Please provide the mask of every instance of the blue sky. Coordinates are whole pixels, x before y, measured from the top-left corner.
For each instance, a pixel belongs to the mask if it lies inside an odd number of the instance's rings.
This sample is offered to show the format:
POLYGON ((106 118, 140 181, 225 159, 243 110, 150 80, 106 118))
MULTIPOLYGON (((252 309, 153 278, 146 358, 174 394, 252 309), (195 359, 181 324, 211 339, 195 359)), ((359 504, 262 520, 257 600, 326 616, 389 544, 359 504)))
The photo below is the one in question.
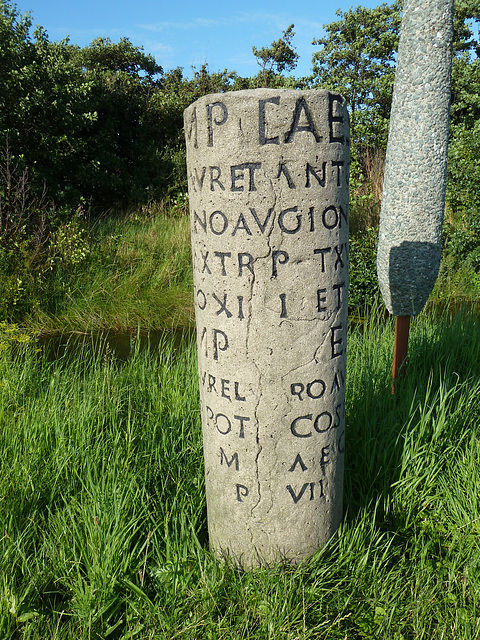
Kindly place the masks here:
POLYGON ((128 37, 134 45, 143 46, 146 53, 151 53, 165 70, 182 66, 186 75, 191 75, 191 65, 198 67, 206 61, 211 71, 227 69, 237 71, 241 76, 255 75, 260 70, 252 53, 252 46, 269 46, 291 23, 295 24, 294 44, 300 57, 295 76, 304 76, 310 74, 312 54, 316 49, 311 45, 312 39, 323 35, 323 24, 335 21, 335 10, 347 11, 351 6, 375 7, 381 4, 381 0, 365 0, 353 3, 347 0, 322 1, 314 0, 274 0, 232 2, 215 0, 170 0, 166 2, 155 0, 135 1, 127 0, 15 0, 20 13, 31 12, 34 23, 45 28, 51 41, 58 41, 68 36, 73 44, 87 46, 95 37, 108 37, 116 43, 121 37, 128 37))

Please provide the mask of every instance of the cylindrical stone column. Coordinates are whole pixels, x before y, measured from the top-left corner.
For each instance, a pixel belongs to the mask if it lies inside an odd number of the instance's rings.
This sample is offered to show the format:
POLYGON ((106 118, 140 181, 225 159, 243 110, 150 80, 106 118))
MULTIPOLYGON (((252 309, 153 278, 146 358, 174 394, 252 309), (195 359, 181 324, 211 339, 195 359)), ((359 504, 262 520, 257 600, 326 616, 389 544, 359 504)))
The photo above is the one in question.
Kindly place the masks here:
POLYGON ((417 315, 423 308, 434 285, 438 274, 441 254, 441 239, 445 200, 452 50, 453 16, 453 0, 405 0, 404 4, 389 130, 381 211, 377 266, 380 289, 389 312, 397 316, 417 315))
POLYGON ((238 566, 249 567, 284 560, 298 562, 315 552, 334 534, 341 520, 345 424, 345 384, 348 269, 348 208, 349 124, 345 101, 340 95, 324 91, 261 89, 204 96, 185 110, 185 120, 200 388, 204 446, 208 523, 211 548, 221 557, 229 556, 238 566))

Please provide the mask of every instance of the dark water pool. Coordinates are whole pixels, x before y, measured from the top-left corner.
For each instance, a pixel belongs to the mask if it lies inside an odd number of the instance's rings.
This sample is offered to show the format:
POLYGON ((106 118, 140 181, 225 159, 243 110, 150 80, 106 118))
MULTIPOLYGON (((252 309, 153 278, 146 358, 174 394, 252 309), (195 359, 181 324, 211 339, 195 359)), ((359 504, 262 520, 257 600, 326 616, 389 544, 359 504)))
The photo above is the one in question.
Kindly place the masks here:
POLYGON ((148 351, 154 358, 161 353, 163 344, 172 343, 177 350, 183 348, 194 337, 194 329, 168 330, 151 331, 147 333, 121 333, 109 331, 90 333, 74 333, 49 335, 40 337, 38 346, 50 362, 61 359, 68 359, 76 357, 80 352, 93 350, 99 356, 111 357, 121 362, 125 362, 136 352, 143 352, 148 351))

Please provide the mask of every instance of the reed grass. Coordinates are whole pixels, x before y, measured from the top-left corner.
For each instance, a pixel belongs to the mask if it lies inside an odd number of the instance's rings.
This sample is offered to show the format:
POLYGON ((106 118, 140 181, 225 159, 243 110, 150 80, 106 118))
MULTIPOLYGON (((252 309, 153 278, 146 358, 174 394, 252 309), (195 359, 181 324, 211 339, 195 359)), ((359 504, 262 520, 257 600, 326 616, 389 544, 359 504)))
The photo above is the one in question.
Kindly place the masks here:
POLYGON ((472 265, 465 261, 460 262, 444 251, 438 277, 429 300, 429 306, 436 306, 442 309, 451 309, 455 314, 460 308, 469 309, 478 315, 480 308, 480 272, 476 271, 472 265))
MULTIPOLYGON (((188 214, 182 209, 161 204, 118 217, 112 215, 85 228, 81 238, 89 237, 88 249, 82 262, 53 270, 37 293, 39 299, 27 317, 18 318, 22 325, 35 333, 46 335, 76 332, 90 333, 107 330, 119 333, 134 333, 139 327, 144 331, 194 327, 193 275, 188 214)), ((376 274, 376 229, 363 226, 361 233, 351 233, 349 307, 351 314, 358 315, 364 307, 374 307, 379 295, 376 274)), ((480 278, 471 265, 460 264, 448 252, 443 258, 438 279, 428 306, 456 311, 467 305, 478 311, 480 278)), ((368 215, 357 210, 357 222, 352 218, 352 231, 361 220, 365 226, 368 215)))
POLYGON ((480 638, 480 328, 477 320, 460 316, 439 320, 424 314, 413 322, 406 378, 394 397, 390 392, 390 377, 393 325, 373 316, 349 335, 345 493, 345 517, 337 538, 301 567, 278 566, 242 573, 215 560, 207 546, 201 433, 194 342, 187 339, 179 349, 167 337, 155 355, 135 346, 128 362, 119 362, 108 350, 84 346, 76 356, 49 362, 44 353, 36 354, 29 345, 0 351, 0 637, 7 639, 252 639, 471 639, 480 638))
POLYGON ((151 214, 140 212, 118 218, 112 217, 97 222, 90 230, 91 245, 87 259, 74 269, 70 267, 66 272, 58 271, 52 278, 50 285, 50 298, 30 314, 24 323, 32 330, 43 334, 79 331, 93 332, 107 329, 120 332, 134 332, 140 326, 144 330, 167 329, 191 326, 193 322, 192 277, 190 233, 188 216, 175 216, 170 212, 156 211, 151 214))

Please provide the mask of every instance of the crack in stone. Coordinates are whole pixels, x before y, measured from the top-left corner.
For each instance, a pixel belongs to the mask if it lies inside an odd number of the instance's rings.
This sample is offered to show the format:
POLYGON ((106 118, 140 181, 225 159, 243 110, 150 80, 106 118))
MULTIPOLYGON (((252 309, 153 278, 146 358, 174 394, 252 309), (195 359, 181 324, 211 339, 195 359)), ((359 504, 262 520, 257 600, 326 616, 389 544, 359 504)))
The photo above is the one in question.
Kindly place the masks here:
MULTIPOLYGON (((262 386, 261 373, 254 357, 251 362, 257 371, 258 377, 258 389, 259 395, 253 412, 255 423, 257 452, 255 458, 255 473, 257 480, 258 501, 251 507, 250 515, 252 516, 254 510, 261 501, 261 490, 258 466, 259 456, 261 452, 262 448, 259 441, 259 422, 257 412, 262 396, 262 386)), ((253 310, 254 290, 256 279, 254 271, 252 274, 250 288, 250 312, 248 316, 246 328, 246 353, 250 354, 251 324, 252 326, 253 310)), ((251 542, 253 545, 253 532, 251 527, 249 531, 250 533, 251 542)), ((262 257, 258 256, 254 259, 254 263, 262 257)))
MULTIPOLYGON (((310 365, 314 363, 318 363, 314 355, 309 361, 298 366, 290 370, 282 376, 281 377, 282 383, 285 379, 285 378, 299 370, 310 365)), ((315 352, 315 354, 316 354, 318 347, 315 352)), ((287 399, 290 401, 290 398, 287 399)))
MULTIPOLYGON (((263 386, 262 373, 258 365, 254 355, 253 362, 258 374, 258 399, 254 411, 254 416, 256 427, 256 440, 257 452, 255 458, 255 473, 257 480, 258 501, 252 506, 250 514, 252 518, 255 511, 262 502, 262 492, 259 468, 259 459, 263 448, 260 442, 260 424, 258 416, 258 410, 263 397, 263 386)), ((274 195, 274 201, 272 206, 273 212, 272 223, 269 230, 264 237, 267 241, 268 250, 266 254, 262 256, 258 256, 254 259, 254 263, 262 259, 266 258, 272 254, 271 238, 275 225, 275 208, 277 204, 277 195, 274 189, 271 179, 269 179, 271 189, 274 195)), ((250 353, 249 345, 250 335, 250 324, 253 308, 253 294, 255 279, 255 275, 252 280, 251 293, 252 304, 250 309, 251 313, 247 327, 247 352, 250 353)))
POLYGON ((260 503, 262 498, 261 485, 259 474, 259 457, 263 448, 260 444, 259 431, 260 427, 257 412, 259 406, 264 392, 261 391, 261 383, 259 380, 259 387, 260 391, 258 401, 254 410, 255 421, 256 423, 256 437, 257 453, 255 459, 255 470, 257 481, 258 500, 252 507, 251 512, 251 516, 253 516, 253 513, 260 503))

